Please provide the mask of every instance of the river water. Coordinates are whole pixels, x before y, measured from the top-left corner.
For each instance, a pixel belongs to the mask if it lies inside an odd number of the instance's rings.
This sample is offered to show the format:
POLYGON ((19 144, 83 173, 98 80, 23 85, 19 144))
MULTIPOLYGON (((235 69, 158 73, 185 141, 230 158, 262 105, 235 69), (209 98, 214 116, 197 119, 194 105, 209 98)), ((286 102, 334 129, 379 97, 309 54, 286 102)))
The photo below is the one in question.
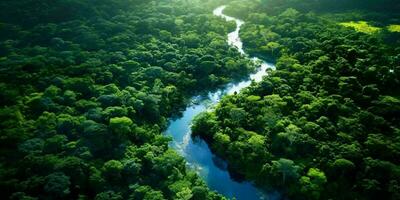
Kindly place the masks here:
MULTIPOLYGON (((238 200, 257 200, 261 199, 272 200, 279 199, 278 192, 267 193, 259 190, 249 182, 238 182, 232 179, 226 169, 226 163, 214 155, 210 150, 205 141, 199 138, 192 138, 190 128, 193 118, 200 113, 209 110, 220 101, 223 96, 233 94, 250 85, 252 81, 258 82, 261 81, 263 76, 267 74, 266 70, 269 68, 275 68, 272 64, 267 63, 256 57, 250 58, 259 65, 255 73, 249 75, 248 79, 244 80, 240 82, 230 83, 220 90, 210 92, 206 95, 192 97, 192 103, 188 106, 179 119, 171 120, 168 128, 166 134, 174 138, 170 146, 178 151, 186 160, 188 166, 196 171, 200 175, 210 188, 230 198, 234 197, 238 200)), ((213 14, 222 18, 228 21, 236 21, 236 30, 228 34, 228 44, 236 48, 243 56, 248 56, 243 49, 243 44, 239 36, 240 27, 245 23, 243 21, 223 14, 224 6, 220 6, 213 11, 213 14)))

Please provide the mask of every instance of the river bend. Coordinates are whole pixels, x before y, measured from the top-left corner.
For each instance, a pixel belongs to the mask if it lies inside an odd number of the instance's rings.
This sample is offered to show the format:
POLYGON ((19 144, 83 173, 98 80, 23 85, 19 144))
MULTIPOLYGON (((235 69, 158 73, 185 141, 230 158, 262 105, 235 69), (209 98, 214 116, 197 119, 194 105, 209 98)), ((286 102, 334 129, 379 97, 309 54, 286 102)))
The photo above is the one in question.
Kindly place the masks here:
MULTIPOLYGON (((223 96, 233 94, 250 85, 252 81, 258 82, 261 81, 263 76, 267 75, 266 69, 270 68, 275 69, 274 65, 266 62, 256 57, 250 58, 259 65, 258 69, 253 73, 249 75, 247 79, 240 82, 233 82, 228 84, 220 90, 210 92, 206 95, 192 97, 192 103, 188 106, 180 118, 171 120, 170 121, 166 134, 174 138, 170 146, 179 152, 185 159, 188 166, 196 171, 200 175, 210 188, 230 198, 234 197, 238 200, 254 200, 265 199, 271 200, 278 199, 279 195, 275 192, 271 193, 262 192, 249 182, 238 182, 232 179, 226 169, 224 162, 211 152, 205 141, 199 138, 192 139, 190 127, 193 118, 200 113, 206 111, 211 108, 219 102, 223 96)), ((236 48, 243 56, 248 56, 243 49, 243 44, 240 38, 239 33, 244 21, 222 14, 226 6, 220 6, 213 11, 214 15, 222 18, 228 21, 234 21, 236 24, 236 29, 232 32, 228 34, 228 44, 236 48)))

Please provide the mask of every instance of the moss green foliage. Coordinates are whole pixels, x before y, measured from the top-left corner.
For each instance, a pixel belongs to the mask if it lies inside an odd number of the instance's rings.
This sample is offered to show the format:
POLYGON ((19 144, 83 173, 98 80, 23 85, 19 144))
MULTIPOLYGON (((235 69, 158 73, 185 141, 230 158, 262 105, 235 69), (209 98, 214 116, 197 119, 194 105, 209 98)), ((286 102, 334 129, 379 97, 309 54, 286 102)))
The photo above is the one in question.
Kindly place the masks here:
POLYGON ((387 27, 390 32, 400 32, 400 25, 390 25, 387 27))
POLYGON ((226 24, 210 12, 220 3, 199 1, 103 0, 88 1, 78 0, 50 0, 38 1, 24 0, 16 1, 6 0, 0 2, 0 158, 0 191, 3 198, 15 199, 223 199, 223 197, 209 190, 204 183, 195 173, 188 170, 182 157, 168 147, 169 139, 161 135, 167 124, 167 118, 179 112, 185 105, 190 96, 196 92, 215 87, 246 74, 253 69, 249 61, 226 43, 226 34, 235 27, 230 23, 226 24))
MULTIPOLYGON (((192 128, 194 135, 198 135, 205 139, 216 154, 227 160, 231 172, 246 179, 251 180, 261 187, 278 189, 290 199, 400 199, 400 193, 400 148, 400 89, 400 55, 399 43, 386 43, 383 39, 389 33, 383 32, 373 35, 365 34, 341 27, 334 21, 315 13, 304 13, 290 7, 275 15, 264 11, 274 9, 274 3, 282 1, 265 1, 265 5, 251 2, 238 8, 232 3, 227 11, 236 16, 240 15, 246 23, 240 33, 243 40, 246 51, 276 61, 276 70, 271 72, 260 83, 254 84, 241 93, 223 98, 213 111, 198 115, 192 128)), ((376 13, 382 18, 388 17, 383 13, 376 13)))
POLYGON ((375 27, 370 25, 365 21, 360 21, 356 22, 350 21, 352 22, 343 22, 339 24, 346 27, 354 28, 356 31, 368 34, 373 34, 381 30, 381 28, 375 27))
POLYGON ((272 9, 278 9, 278 11, 284 10, 288 7, 294 8, 300 11, 310 11, 310 10, 318 12, 338 12, 352 10, 363 10, 383 12, 386 14, 389 13, 395 13, 399 11, 400 7, 400 3, 396 0, 334 0, 336 1, 328 0, 317 0, 319 1, 311 0, 278 0, 280 1, 272 0, 274 1, 266 0, 260 0, 264 5, 268 5, 272 11, 272 9))

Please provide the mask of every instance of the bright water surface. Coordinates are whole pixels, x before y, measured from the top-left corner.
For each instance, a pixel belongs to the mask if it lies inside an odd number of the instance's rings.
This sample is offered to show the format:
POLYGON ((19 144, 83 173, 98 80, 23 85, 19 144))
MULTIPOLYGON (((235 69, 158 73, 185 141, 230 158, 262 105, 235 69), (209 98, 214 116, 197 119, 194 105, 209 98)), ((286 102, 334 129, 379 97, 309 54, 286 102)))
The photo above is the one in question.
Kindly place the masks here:
MULTIPOLYGON (((170 146, 177 150, 186 160, 188 166, 196 170, 205 181, 210 188, 230 198, 234 197, 238 200, 260 200, 258 199, 272 200, 279 199, 278 192, 270 193, 262 192, 249 182, 238 182, 232 179, 226 169, 226 164, 215 156, 210 150, 205 141, 199 138, 193 139, 191 136, 190 126, 194 117, 200 113, 206 111, 218 103, 223 96, 233 94, 250 85, 251 81, 260 82, 263 76, 267 74, 266 70, 269 68, 275 69, 273 65, 265 62, 258 58, 254 57, 252 61, 259 63, 259 69, 254 73, 249 75, 248 79, 240 82, 227 84, 224 88, 204 96, 199 96, 193 97, 193 103, 187 107, 183 114, 179 119, 171 120, 168 128, 165 134, 172 136, 173 140, 170 146)), ((243 44, 239 36, 240 27, 245 23, 243 21, 223 14, 224 6, 220 6, 214 10, 213 14, 222 18, 228 21, 236 21, 236 30, 228 34, 228 44, 237 48, 240 53, 247 56, 243 49, 243 44)))

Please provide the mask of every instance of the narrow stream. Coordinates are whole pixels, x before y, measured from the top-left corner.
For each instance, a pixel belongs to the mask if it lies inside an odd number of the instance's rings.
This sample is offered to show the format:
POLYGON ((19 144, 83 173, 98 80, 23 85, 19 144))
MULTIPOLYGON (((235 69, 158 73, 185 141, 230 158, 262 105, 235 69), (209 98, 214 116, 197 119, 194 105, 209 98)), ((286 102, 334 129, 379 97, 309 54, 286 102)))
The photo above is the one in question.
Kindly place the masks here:
MULTIPOLYGON (((197 138, 193 139, 191 136, 190 126, 194 117, 200 113, 206 111, 219 102, 223 96, 233 94, 250 85, 252 81, 258 82, 261 81, 263 76, 267 74, 266 69, 271 68, 275 66, 256 57, 252 57, 253 61, 259 63, 259 69, 254 73, 249 75, 249 79, 239 82, 227 84, 224 88, 217 91, 208 93, 209 95, 193 97, 192 104, 188 106, 179 119, 171 120, 168 128, 165 134, 172 136, 173 140, 170 146, 178 151, 186 160, 189 167, 197 171, 210 188, 230 198, 234 197, 238 200, 255 200, 264 199, 272 200, 279 199, 278 193, 266 193, 259 190, 249 182, 238 182, 232 179, 226 169, 226 163, 213 154, 204 140, 197 138)), ((236 21, 236 30, 228 34, 228 44, 235 47, 243 56, 248 56, 243 49, 243 44, 239 36, 240 27, 245 23, 243 21, 223 14, 224 6, 220 6, 214 10, 213 14, 222 18, 228 21, 236 21)))

